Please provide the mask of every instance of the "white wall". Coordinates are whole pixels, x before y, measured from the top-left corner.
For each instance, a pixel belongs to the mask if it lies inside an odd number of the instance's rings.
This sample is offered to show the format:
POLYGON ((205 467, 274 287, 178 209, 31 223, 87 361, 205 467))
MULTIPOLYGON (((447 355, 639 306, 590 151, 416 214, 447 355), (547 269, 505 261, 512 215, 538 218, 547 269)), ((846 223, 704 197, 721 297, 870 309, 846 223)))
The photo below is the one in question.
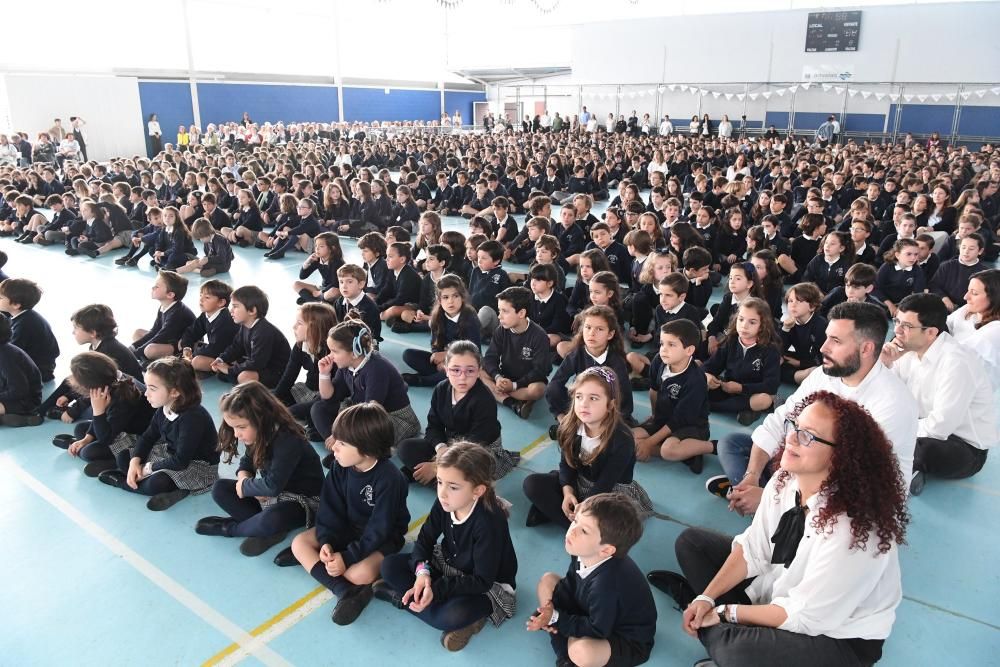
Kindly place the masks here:
POLYGON ((847 53, 804 53, 808 10, 655 18, 576 25, 571 32, 573 83, 736 82, 801 81, 803 65, 852 67, 855 82, 1000 82, 1000 45, 995 34, 1000 22, 1000 2, 962 4, 884 6, 863 8, 859 51, 847 53))
POLYGON ((146 155, 137 80, 133 77, 95 76, 10 75, 5 78, 12 130, 26 132, 33 137, 39 132, 48 130, 56 117, 61 118, 64 129, 70 127, 69 116, 78 116, 86 120, 85 133, 89 160, 104 160, 113 156, 146 155))

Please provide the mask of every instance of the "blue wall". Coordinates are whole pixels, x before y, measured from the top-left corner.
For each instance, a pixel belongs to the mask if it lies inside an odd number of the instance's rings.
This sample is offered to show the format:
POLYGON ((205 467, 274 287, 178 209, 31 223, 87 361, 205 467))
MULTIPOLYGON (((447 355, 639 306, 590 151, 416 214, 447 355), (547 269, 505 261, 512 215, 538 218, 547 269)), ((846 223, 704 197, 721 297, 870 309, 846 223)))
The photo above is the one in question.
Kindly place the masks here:
POLYGON ((198 83, 198 96, 202 124, 238 121, 244 112, 248 112, 252 120, 257 123, 282 121, 286 122, 307 121, 326 122, 339 121, 337 88, 333 86, 311 86, 219 83, 198 83))
MULTIPOLYGON (((885 116, 881 114, 854 114, 848 113, 841 131, 860 132, 882 132, 884 128, 885 116)), ((831 114, 827 112, 796 112, 794 119, 795 130, 800 132, 816 130, 831 114)), ((768 111, 766 115, 765 122, 768 126, 773 124, 779 130, 787 128, 789 112, 783 111, 768 111)), ((831 115, 839 116, 839 113, 835 112, 831 115)))
POLYGON ((1000 136, 1000 107, 963 106, 961 110, 958 131, 960 135, 987 136, 1000 136))
POLYGON ((456 110, 460 111, 463 120, 463 124, 472 124, 474 120, 474 107, 473 102, 479 101, 482 102, 486 101, 486 94, 482 92, 455 92, 445 90, 445 111, 452 117, 456 110))
POLYGON ((343 91, 345 121, 376 121, 435 120, 440 118, 440 90, 430 90, 389 89, 388 95, 383 88, 365 88, 345 87, 343 91))
MULTIPOLYGON (((927 134, 937 131, 943 136, 950 135, 954 113, 954 105, 903 104, 897 132, 903 133, 910 132, 921 134, 927 134)), ((897 105, 893 103, 890 107, 890 131, 894 121, 897 105)))
MULTIPOLYGON (((190 84, 186 82, 149 82, 139 81, 140 104, 143 117, 143 131, 146 132, 146 122, 152 112, 157 114, 162 133, 163 143, 175 143, 178 126, 182 124, 188 126, 194 123, 190 84)), ((148 134, 146 135, 147 152, 150 148, 148 134)))

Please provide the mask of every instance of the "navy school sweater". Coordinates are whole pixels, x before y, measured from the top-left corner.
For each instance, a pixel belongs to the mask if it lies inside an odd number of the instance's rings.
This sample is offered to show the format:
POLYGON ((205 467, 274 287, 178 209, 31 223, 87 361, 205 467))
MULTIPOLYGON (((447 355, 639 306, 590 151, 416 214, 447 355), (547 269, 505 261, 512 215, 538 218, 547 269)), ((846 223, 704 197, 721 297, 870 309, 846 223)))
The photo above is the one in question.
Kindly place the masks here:
POLYGON ((391 413, 410 405, 407 386, 396 367, 388 360, 375 351, 367 359, 355 372, 349 368, 339 368, 333 378, 334 393, 332 400, 338 403, 350 396, 352 404, 370 401, 374 401, 381 404, 387 412, 391 413))
POLYGON ((879 298, 883 300, 888 300, 897 304, 910 294, 923 292, 926 286, 925 274, 920 266, 916 265, 907 270, 897 270, 896 264, 887 261, 879 269, 876 279, 876 291, 879 298))
MULTIPOLYGON (((633 258, 629 254, 627 248, 617 241, 614 241, 606 248, 601 249, 607 258, 610 266, 610 270, 614 273, 618 279, 621 286, 626 287, 631 284, 632 276, 631 271, 633 258)), ((599 248, 596 244, 592 242, 586 246, 586 249, 599 248)))
POLYGON ((30 356, 19 347, 11 343, 1 343, 0 348, 0 402, 9 414, 31 414, 37 410, 42 400, 42 380, 40 372, 30 356))
POLYGON ((709 408, 707 384, 704 370, 693 359, 684 371, 678 374, 664 378, 664 373, 669 369, 658 355, 653 358, 648 371, 652 389, 655 396, 652 417, 657 430, 666 424, 673 432, 681 428, 707 426, 709 422, 709 408))
POLYGON ((145 462, 154 446, 162 440, 166 442, 168 457, 153 465, 154 472, 161 469, 180 471, 185 469, 195 460, 216 464, 220 461, 220 455, 217 449, 217 431, 211 415, 201 404, 191 407, 178 414, 173 421, 166 417, 162 408, 157 409, 150 423, 138 440, 133 451, 133 456, 145 462))
POLYGON ((53 378, 56 361, 60 352, 56 339, 47 321, 33 309, 27 309, 16 317, 10 318, 11 332, 11 343, 20 348, 32 359, 40 372, 43 382, 47 382, 53 378))
POLYGON ((235 377, 242 371, 255 371, 262 376, 280 377, 286 367, 290 353, 290 348, 287 340, 280 330, 268 320, 261 318, 251 327, 241 325, 233 341, 220 357, 225 363, 230 364, 229 375, 235 377))
POLYGON ((435 445, 461 439, 487 446, 498 440, 502 431, 497 417, 497 403, 491 392, 481 381, 477 381, 465 396, 456 404, 452 405, 452 388, 449 380, 442 380, 433 390, 430 409, 428 413, 425 438, 435 445))
POLYGON ((743 395, 762 393, 772 395, 776 394, 780 383, 780 371, 781 355, 775 347, 755 345, 744 352, 738 337, 734 336, 722 344, 703 366, 705 372, 713 375, 722 381, 734 381, 743 385, 743 395))
POLYGON ((444 329, 440 336, 432 332, 431 348, 433 352, 440 352, 445 350, 450 343, 456 340, 469 340, 477 345, 481 345, 481 325, 475 312, 470 309, 463 309, 460 313, 458 321, 454 322, 442 313, 444 329))
POLYGON ((823 254, 819 254, 811 259, 802 275, 802 282, 814 282, 825 295, 837 287, 843 286, 845 282, 845 275, 851 264, 846 257, 842 256, 833 264, 829 264, 823 254))
POLYGON ((822 355, 820 349, 826 340, 825 330, 827 326, 827 319, 818 313, 814 313, 810 320, 804 324, 794 324, 790 331, 780 330, 784 353, 794 358, 800 362, 803 369, 817 366, 822 364, 822 355), (794 347, 794 351, 789 350, 794 347))
POLYGON ((184 333, 194 322, 196 318, 193 312, 183 302, 176 302, 165 312, 158 309, 156 318, 152 327, 147 334, 133 343, 133 348, 139 354, 145 346, 151 344, 160 344, 175 345, 182 337, 184 333))
POLYGON ((318 360, 310 354, 304 351, 301 343, 296 343, 292 348, 284 371, 273 391, 275 395, 287 405, 295 403, 291 394, 291 388, 296 381, 302 369, 306 369, 306 377, 305 384, 312 391, 318 391, 318 360))
POLYGON ((90 347, 92 351, 99 352, 113 359, 117 364, 120 371, 138 380, 143 379, 142 370, 137 360, 128 347, 119 341, 113 336, 100 340, 97 345, 90 347))
POLYGON ((238 469, 254 476, 243 483, 243 493, 245 497, 256 496, 275 498, 282 492, 294 493, 309 497, 319 496, 323 482, 323 469, 315 449, 307 440, 294 434, 286 429, 282 429, 274 437, 269 446, 269 451, 263 466, 258 469, 254 467, 252 455, 248 452, 241 457, 238 469))
POLYGON ((581 439, 579 435, 575 436, 572 448, 572 466, 568 460, 565 453, 561 456, 558 473, 560 486, 570 486, 577 490, 578 501, 586 499, 580 495, 577 480, 582 476, 594 484, 588 496, 613 491, 616 484, 629 484, 632 480, 636 460, 634 436, 629 428, 622 422, 616 426, 614 434, 605 449, 587 464, 581 460, 581 439))
POLYGON ((470 275, 469 286, 470 298, 473 306, 478 310, 484 307, 491 307, 494 311, 498 310, 497 295, 511 285, 509 276, 503 268, 499 266, 485 272, 477 267, 473 267, 470 275))
POLYGON ((606 366, 614 372, 619 386, 620 408, 623 417, 630 417, 634 409, 632 391, 629 378, 630 370, 625 358, 608 351, 604 363, 600 364, 588 353, 585 346, 581 345, 568 353, 550 380, 544 393, 551 413, 557 418, 568 411, 572 405, 567 386, 570 379, 587 369, 596 366, 606 366))
POLYGON ((527 327, 522 333, 516 333, 500 325, 494 332, 490 345, 483 359, 483 367, 490 377, 495 378, 499 375, 511 380, 522 388, 534 382, 546 382, 551 368, 550 348, 547 334, 538 324, 530 321, 527 327))
POLYGON ((344 321, 351 310, 357 310, 361 316, 362 321, 370 330, 374 338, 379 341, 382 341, 381 332, 382 324, 379 316, 380 312, 378 307, 372 298, 366 295, 355 305, 350 304, 345 296, 341 296, 334 302, 333 306, 339 322, 344 321))
POLYGON ((191 347, 194 355, 217 357, 225 352, 233 342, 241 327, 234 322, 228 308, 221 308, 215 318, 210 322, 206 313, 201 313, 184 332, 179 343, 179 348, 191 347))
POLYGON ((420 298, 421 278, 414 267, 410 264, 406 264, 397 274, 391 271, 388 273, 382 289, 376 297, 376 302, 381 311, 392 307, 418 303, 420 298))
POLYGON ((314 272, 318 271, 320 275, 321 281, 320 289, 324 292, 329 289, 334 288, 339 288, 339 280, 337 276, 337 269, 344 264, 343 260, 335 262, 324 263, 320 261, 312 262, 308 260, 300 267, 299 280, 305 280, 314 272))
POLYGON ((88 429, 88 433, 94 437, 94 444, 109 446, 119 434, 124 433, 140 435, 144 432, 155 415, 155 411, 144 397, 145 386, 138 380, 131 378, 133 385, 140 394, 135 400, 113 400, 103 414, 94 416, 88 429))
POLYGON ((544 304, 535 296, 532 302, 532 308, 530 314, 530 319, 544 329, 547 334, 570 335, 571 317, 567 309, 568 302, 564 293, 555 288, 544 304))

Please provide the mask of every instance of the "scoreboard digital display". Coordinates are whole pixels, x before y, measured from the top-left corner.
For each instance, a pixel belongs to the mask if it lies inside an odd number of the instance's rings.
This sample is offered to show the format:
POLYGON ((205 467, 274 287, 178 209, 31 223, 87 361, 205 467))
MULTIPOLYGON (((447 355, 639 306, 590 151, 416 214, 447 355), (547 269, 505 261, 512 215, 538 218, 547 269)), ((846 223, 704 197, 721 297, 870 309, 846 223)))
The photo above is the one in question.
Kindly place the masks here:
POLYGON ((858 51, 861 20, 861 11, 845 11, 843 12, 831 12, 809 13, 808 18, 805 52, 827 52, 858 51))

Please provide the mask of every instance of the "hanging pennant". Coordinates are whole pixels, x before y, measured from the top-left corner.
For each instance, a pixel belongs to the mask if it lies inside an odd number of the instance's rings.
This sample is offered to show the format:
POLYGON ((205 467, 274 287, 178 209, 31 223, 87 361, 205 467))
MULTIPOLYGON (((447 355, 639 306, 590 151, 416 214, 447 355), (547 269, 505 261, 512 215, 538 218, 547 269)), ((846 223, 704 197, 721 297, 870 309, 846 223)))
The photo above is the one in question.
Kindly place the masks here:
POLYGON ((940 101, 942 95, 938 94, 933 94, 930 96, 933 101, 936 102, 940 101))
POLYGON ((823 85, 822 83, 822 89, 826 92, 830 91, 833 87, 832 84, 828 84, 824 83, 823 85))
POLYGON ((750 100, 753 101, 754 101, 757 99, 758 95, 757 93, 749 93, 748 95, 750 100))
POLYGON ((713 98, 718 99, 721 95, 721 93, 717 91, 713 91, 712 94, 713 98))
POLYGON ((960 95, 963 100, 968 100, 972 93, 968 92, 964 92, 960 95))
POLYGON ((859 93, 859 91, 852 89, 848 89, 848 95, 853 98, 854 97, 859 93))
POLYGON ((912 100, 914 96, 911 94, 905 94, 907 95, 903 95, 903 100, 908 103, 908 102, 912 101, 912 100))
POLYGON ((789 86, 788 91, 791 93, 795 93, 798 89, 799 86, 798 85, 794 85, 790 87, 789 86))
POLYGON ((890 94, 888 97, 890 101, 895 102, 899 101, 899 95, 897 94, 890 94))
POLYGON ((846 88, 842 87, 835 87, 834 89, 836 94, 843 94, 846 88))
POLYGON ((808 82, 806 83, 800 84, 803 89, 805 90, 809 90, 809 89, 812 84, 808 82))
POLYGON ((660 94, 665 93, 663 92, 667 89, 663 86, 661 86, 657 89, 660 94))
POLYGON ((765 98, 765 99, 769 99, 771 97, 772 93, 771 91, 769 91, 761 93, 761 96, 765 98))
POLYGON ((745 95, 743 94, 737 94, 736 96, 737 100, 742 101, 745 99, 745 95))
POLYGON ((875 93, 875 97, 877 101, 881 101, 886 95, 883 93, 875 93))
MULTIPOLYGON (((672 92, 675 90, 676 86, 675 84, 671 84, 666 87, 672 92)), ((682 87, 682 90, 684 90, 684 87, 682 87)))
POLYGON ((979 90, 975 91, 975 93, 978 97, 983 98, 987 92, 984 88, 983 90, 979 90))
POLYGON ((956 93, 951 93, 944 96, 950 101, 954 101, 956 98, 956 93))
POLYGON ((927 95, 923 94, 925 95, 917 95, 916 97, 918 101, 922 103, 926 101, 927 97, 927 95))
POLYGON ((774 91, 779 97, 782 97, 786 91, 784 90, 786 89, 776 89, 778 90, 774 91))
POLYGON ((863 99, 867 99, 872 95, 871 91, 863 91, 860 93, 863 99))
POLYGON ((686 85, 680 85, 679 87, 681 91, 681 92, 685 92, 688 90, 688 86, 686 85))
POLYGON ((1000 95, 1000 87, 990 88, 990 92, 997 95, 1000 95))
POLYGON ((698 92, 699 95, 704 96, 709 94, 709 91, 705 89, 699 89, 698 92))
POLYGON ((725 96, 726 100, 732 100, 734 96, 732 93, 726 93, 725 96))

